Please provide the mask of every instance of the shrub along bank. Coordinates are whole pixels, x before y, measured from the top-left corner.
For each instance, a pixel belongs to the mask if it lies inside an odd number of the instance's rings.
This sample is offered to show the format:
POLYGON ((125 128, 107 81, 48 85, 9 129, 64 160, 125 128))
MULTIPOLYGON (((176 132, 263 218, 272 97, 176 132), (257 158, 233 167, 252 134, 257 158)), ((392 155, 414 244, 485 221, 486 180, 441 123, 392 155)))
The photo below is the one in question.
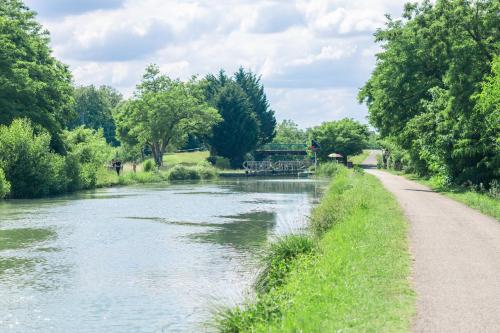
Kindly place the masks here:
POLYGON ((0 199, 7 197, 12 198, 34 198, 92 188, 139 183, 149 183, 170 180, 201 179, 210 179, 216 177, 215 169, 206 162, 191 166, 178 166, 166 171, 158 172, 151 161, 145 161, 142 172, 128 172, 118 176, 112 171, 108 171, 106 166, 116 151, 106 143, 102 130, 97 131, 83 127, 79 127, 71 131, 63 131, 60 137, 63 141, 66 152, 62 155, 54 152, 50 146, 51 138, 50 134, 39 126, 33 126, 29 120, 23 119, 15 119, 10 126, 0 126, 0 199))
POLYGON ((286 237, 271 246, 269 253, 264 260, 264 268, 256 283, 256 299, 242 306, 224 311, 217 318, 217 328, 222 332, 382 332, 407 332, 414 309, 414 294, 409 285, 410 261, 406 238, 407 224, 399 207, 393 196, 386 191, 376 178, 359 171, 349 171, 344 168, 339 168, 320 204, 313 210, 310 227, 310 235, 286 237))

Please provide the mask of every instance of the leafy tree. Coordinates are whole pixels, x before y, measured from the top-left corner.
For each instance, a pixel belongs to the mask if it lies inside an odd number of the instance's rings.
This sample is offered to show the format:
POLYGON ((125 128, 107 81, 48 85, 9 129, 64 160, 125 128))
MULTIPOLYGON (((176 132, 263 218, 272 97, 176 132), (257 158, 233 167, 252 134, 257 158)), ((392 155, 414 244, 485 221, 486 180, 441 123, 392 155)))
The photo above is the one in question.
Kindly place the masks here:
POLYGON ((41 128, 35 130, 28 119, 15 119, 10 126, 0 125, 0 169, 4 170, 7 181, 11 183, 11 196, 15 198, 27 198, 44 196, 49 194, 65 192, 68 180, 66 173, 64 157, 63 157, 52 152, 50 146, 50 134, 41 128))
POLYGON ((11 185, 10 184, 5 177, 5 175, 4 171, 0 168, 0 199, 2 199, 6 197, 10 192, 11 185))
POLYGON ((62 129, 72 117, 71 106, 73 101, 72 94, 71 75, 67 67, 61 63, 52 56, 49 44, 49 34, 35 21, 35 13, 27 8, 20 0, 1 0, 0 6, 0 124, 10 124, 14 118, 28 118, 35 124, 43 126, 51 135, 51 146, 59 152, 65 151, 60 135, 62 129))
POLYGON ((84 87, 80 87, 75 90, 75 104, 74 108, 78 117, 71 123, 71 127, 74 128, 82 125, 97 130, 102 128, 107 142, 115 146, 119 144, 116 138, 116 129, 112 113, 112 109, 116 107, 122 100, 122 95, 113 88, 106 86, 102 86, 98 88, 92 85, 84 87))
POLYGON ((131 145, 146 145, 151 149, 156 165, 161 166, 163 162, 163 156, 169 144, 180 145, 184 143, 188 134, 193 133, 204 135, 210 132, 213 125, 220 121, 220 117, 215 109, 209 106, 204 100, 203 90, 201 85, 195 78, 185 83, 178 80, 172 80, 166 76, 161 74, 157 66, 152 65, 147 68, 142 82, 138 86, 134 98, 119 105, 113 112, 117 127, 117 133, 121 139, 131 145))
POLYGON ((263 145, 272 141, 275 135, 276 121, 274 113, 270 106, 262 84, 260 78, 250 71, 245 71, 241 66, 234 76, 235 82, 243 89, 249 100, 252 110, 255 114, 259 123, 259 145, 263 145))
POLYGON ((111 158, 113 150, 106 142, 102 129, 96 130, 90 129, 82 126, 70 131, 64 131, 63 136, 67 149, 68 154, 66 155, 67 174, 70 174, 68 186, 68 191, 73 191, 79 189, 85 189, 94 188, 97 183, 97 175, 99 170, 105 167, 105 165, 111 158))
POLYGON ((276 135, 273 140, 273 143, 285 144, 298 143, 306 143, 307 139, 306 132, 298 127, 298 126, 294 121, 290 120, 284 120, 277 125, 276 135))
MULTIPOLYGON (((216 100, 219 96, 220 92, 228 86, 233 85, 237 85, 241 90, 247 100, 248 110, 254 117, 257 122, 257 142, 249 142, 249 145, 245 145, 247 150, 244 155, 259 146, 272 141, 275 135, 276 123, 274 112, 270 107, 269 103, 265 94, 264 89, 259 77, 250 71, 246 71, 241 67, 231 78, 222 70, 216 75, 211 74, 206 77, 204 84, 205 94, 207 99, 212 105, 216 105, 216 100)), ((234 160, 233 163, 240 163, 235 161, 241 159, 241 156, 227 157, 234 160)), ((220 136, 219 139, 225 141, 233 139, 232 138, 220 136)), ((213 144, 219 144, 213 139, 209 141, 213 144)), ((227 135, 235 131, 229 131, 227 135)), ((244 109, 241 113, 246 113, 244 109)), ((219 143, 223 146, 224 142, 219 143)))
POLYGON ((217 94, 213 100, 213 104, 219 111, 223 121, 216 125, 213 130, 213 133, 209 140, 212 150, 212 154, 222 156, 230 159, 232 168, 240 168, 244 159, 245 154, 255 149, 258 143, 258 121, 255 115, 251 110, 251 106, 245 93, 240 86, 229 80, 217 94))
POLYGON ((347 162, 348 156, 359 154, 366 146, 369 135, 368 127, 352 119, 346 118, 338 121, 325 122, 319 126, 310 129, 309 134, 310 138, 315 140, 319 143, 321 148, 318 152, 318 158, 323 161, 328 161, 328 155, 332 153, 338 153, 342 155, 347 162))
POLYGON ((388 20, 387 27, 376 32, 376 41, 382 44, 383 52, 377 55, 377 65, 370 79, 360 91, 359 97, 369 108, 370 121, 379 131, 383 138, 388 138, 407 153, 409 159, 405 167, 421 174, 439 174, 445 178, 459 183, 467 181, 488 183, 494 176, 494 163, 491 162, 495 149, 485 117, 476 106, 475 96, 479 93, 482 81, 490 71, 492 59, 500 52, 499 15, 500 5, 498 1, 488 0, 473 1, 453 0, 437 0, 434 5, 429 1, 406 5, 402 20, 388 20))

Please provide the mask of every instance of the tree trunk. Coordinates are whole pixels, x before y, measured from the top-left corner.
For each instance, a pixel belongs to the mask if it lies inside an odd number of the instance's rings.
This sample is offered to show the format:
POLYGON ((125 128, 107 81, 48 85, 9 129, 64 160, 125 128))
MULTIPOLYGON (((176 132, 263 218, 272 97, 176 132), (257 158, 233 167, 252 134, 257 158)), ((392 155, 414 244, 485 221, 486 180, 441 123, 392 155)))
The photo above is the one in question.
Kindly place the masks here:
POLYGON ((160 147, 158 143, 153 143, 151 146, 152 150, 153 158, 157 167, 161 167, 162 163, 162 159, 163 155, 161 152, 161 151, 160 147))

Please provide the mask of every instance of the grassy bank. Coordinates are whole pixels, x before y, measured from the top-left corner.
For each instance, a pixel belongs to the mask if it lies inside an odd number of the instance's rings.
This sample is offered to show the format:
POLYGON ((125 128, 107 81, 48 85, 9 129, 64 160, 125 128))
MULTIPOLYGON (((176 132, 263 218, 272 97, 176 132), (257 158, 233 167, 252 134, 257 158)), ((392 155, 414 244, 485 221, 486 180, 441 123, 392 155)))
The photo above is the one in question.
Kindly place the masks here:
POLYGON ((103 168, 97 173, 97 182, 96 187, 108 187, 120 185, 128 185, 144 183, 154 183, 166 181, 191 180, 205 180, 212 179, 217 177, 216 169, 210 166, 206 162, 190 166, 178 164, 168 169, 162 170, 143 171, 145 167, 137 167, 138 171, 136 172, 131 171, 130 168, 125 167, 123 173, 119 176, 114 171, 103 168))
POLYGON ((169 167, 170 166, 181 164, 186 165, 196 165, 205 161, 210 155, 208 151, 198 151, 194 152, 189 152, 175 153, 165 154, 163 160, 164 164, 169 167))
POLYGON ((370 154, 370 150, 363 150, 363 152, 359 154, 348 158, 348 160, 352 162, 354 164, 358 164, 358 165, 364 162, 369 155, 370 154))
POLYGON ((217 328, 223 332, 407 332, 414 309, 414 295, 409 285, 410 259, 407 248, 406 232, 407 224, 396 201, 373 176, 341 168, 333 179, 327 192, 319 205, 314 209, 310 223, 311 236, 301 236, 287 237, 272 246, 264 261, 265 268, 257 280, 257 298, 241 307, 228 310, 219 315, 217 328))
POLYGON ((500 220, 500 197, 498 193, 493 194, 486 192, 480 192, 457 186, 444 186, 432 178, 419 177, 418 175, 405 173, 401 171, 388 170, 394 174, 401 175, 409 179, 420 183, 429 187, 434 190, 481 212, 484 214, 488 215, 500 220))

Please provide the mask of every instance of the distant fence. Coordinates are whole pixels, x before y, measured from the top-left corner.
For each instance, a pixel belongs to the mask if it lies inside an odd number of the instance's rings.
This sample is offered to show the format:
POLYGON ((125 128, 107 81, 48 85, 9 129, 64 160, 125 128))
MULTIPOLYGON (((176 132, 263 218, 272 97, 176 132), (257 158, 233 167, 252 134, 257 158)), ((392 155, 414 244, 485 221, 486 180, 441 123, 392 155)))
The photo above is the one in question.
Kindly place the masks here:
POLYGON ((298 161, 278 161, 274 162, 270 161, 246 161, 242 164, 244 168, 247 173, 291 173, 300 172, 306 170, 310 166, 310 162, 306 160, 302 160, 298 161))

